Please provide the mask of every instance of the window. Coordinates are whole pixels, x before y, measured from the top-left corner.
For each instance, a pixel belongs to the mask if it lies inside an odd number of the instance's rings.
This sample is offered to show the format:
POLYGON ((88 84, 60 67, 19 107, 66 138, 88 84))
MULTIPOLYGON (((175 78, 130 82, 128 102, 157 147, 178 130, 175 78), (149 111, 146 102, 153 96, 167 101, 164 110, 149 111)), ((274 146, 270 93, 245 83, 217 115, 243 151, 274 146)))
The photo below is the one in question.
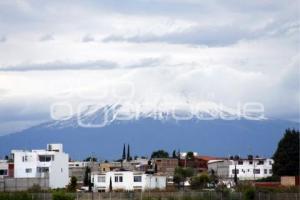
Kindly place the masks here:
POLYGON ((253 161, 249 161, 249 164, 252 165, 253 163, 253 161))
POLYGON ((269 161, 269 165, 272 165, 272 161, 269 161))
MULTIPOLYGON (((232 170, 232 174, 235 174, 235 170, 233 168, 232 170)), ((236 174, 239 174, 239 169, 236 169, 236 174)))
POLYGON ((49 168, 47 167, 37 167, 37 171, 38 173, 42 173, 49 172, 49 168))
POLYGON ((98 182, 105 182, 105 176, 98 176, 98 182))
POLYGON ((123 182, 123 176, 115 176, 115 182, 123 182))
POLYGON ((142 182, 142 176, 134 176, 134 182, 142 182))
POLYGON ((23 162, 27 162, 28 160, 28 156, 23 156, 22 159, 23 162))
POLYGON ((272 169, 269 169, 269 174, 272 174, 272 169))
POLYGON ((243 161, 239 160, 238 163, 238 165, 243 165, 243 161))
POLYGON ((258 165, 263 165, 264 163, 264 161, 263 160, 259 160, 258 163, 258 165))
POLYGON ((32 169, 30 168, 26 168, 25 171, 27 173, 32 173, 32 169))
POLYGON ((49 161, 54 160, 54 155, 39 155, 39 161, 42 162, 51 162, 49 161))
POLYGON ((260 169, 254 169, 253 172, 255 174, 260 174, 260 169))
POLYGON ((5 169, 0 169, 0 176, 4 176, 7 175, 7 170, 5 169))
POLYGON ((264 174, 267 174, 267 169, 264 169, 264 174))

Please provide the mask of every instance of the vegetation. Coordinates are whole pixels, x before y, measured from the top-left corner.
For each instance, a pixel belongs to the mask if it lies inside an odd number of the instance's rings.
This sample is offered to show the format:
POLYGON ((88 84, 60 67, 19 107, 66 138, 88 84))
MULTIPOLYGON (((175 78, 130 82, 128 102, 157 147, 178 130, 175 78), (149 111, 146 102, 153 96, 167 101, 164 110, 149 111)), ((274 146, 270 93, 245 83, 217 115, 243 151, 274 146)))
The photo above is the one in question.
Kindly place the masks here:
POLYGON ((275 175, 274 175, 270 177, 262 178, 255 181, 257 182, 280 182, 280 177, 275 175))
POLYGON ((163 150, 157 150, 159 151, 154 151, 151 156, 151 158, 169 158, 169 153, 163 150))
POLYGON ((176 167, 174 174, 174 179, 173 177, 174 184, 175 182, 178 186, 179 188, 182 184, 184 187, 184 182, 188 180, 186 179, 189 178, 193 176, 194 174, 194 170, 192 168, 188 168, 176 167))
POLYGON ((0 192, 0 200, 35 200, 37 199, 33 198, 32 197, 29 193, 25 192, 20 192, 8 193, 4 193, 0 192))
POLYGON ((37 184, 32 184, 34 185, 27 190, 27 191, 31 193, 38 193, 42 191, 41 186, 37 184))
POLYGON ((173 150, 172 154, 172 158, 178 158, 177 154, 175 150, 173 150))
POLYGON ((82 161, 89 162, 97 162, 97 158, 95 157, 90 156, 85 159, 82 161))
POLYGON ((277 149, 273 156, 274 162, 273 168, 273 172, 275 175, 282 176, 299 176, 299 131, 287 129, 285 133, 283 138, 279 141, 277 149))
POLYGON ((75 200, 75 196, 70 194, 66 194, 65 192, 59 191, 58 192, 54 192, 52 195, 52 200, 75 200))
POLYGON ((255 189, 253 188, 248 188, 248 189, 244 191, 243 195, 243 199, 246 200, 254 200, 255 198, 255 189))
POLYGON ((77 184, 77 178, 73 176, 72 175, 69 185, 67 186, 67 190, 70 192, 76 192, 77 184))
POLYGON ((126 158, 126 152, 125 145, 124 143, 123 147, 122 160, 125 160, 126 158))
POLYGON ((191 188, 194 189, 201 189, 207 187, 207 185, 210 181, 210 179, 208 175, 204 173, 198 176, 195 176, 191 178, 191 188))
POLYGON ((191 150, 190 152, 187 152, 186 159, 190 160, 194 160, 194 154, 191 150))

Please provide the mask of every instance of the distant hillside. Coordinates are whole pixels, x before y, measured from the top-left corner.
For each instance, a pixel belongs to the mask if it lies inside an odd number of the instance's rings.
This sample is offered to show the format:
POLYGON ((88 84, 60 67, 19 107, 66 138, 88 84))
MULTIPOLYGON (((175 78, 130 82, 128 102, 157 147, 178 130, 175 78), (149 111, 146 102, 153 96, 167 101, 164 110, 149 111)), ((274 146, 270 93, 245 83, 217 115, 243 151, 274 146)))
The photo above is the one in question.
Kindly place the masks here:
POLYGON ((131 145, 132 155, 149 155, 153 150, 160 149, 165 149, 171 152, 173 149, 185 151, 191 150, 196 151, 202 154, 224 156, 236 154, 245 155, 250 154, 258 154, 264 156, 271 156, 275 149, 286 128, 299 128, 299 124, 287 121, 279 120, 265 120, 257 121, 241 120, 227 121, 223 120, 203 121, 192 120, 176 122, 172 121, 162 121, 151 119, 140 119, 140 120, 117 123, 115 122, 107 126, 101 128, 61 127, 49 126, 49 124, 44 124, 30 128, 21 132, 0 137, 0 157, 8 154, 11 149, 21 149, 44 148, 47 143, 63 143, 65 151, 69 153, 73 159, 81 159, 92 154, 101 159, 115 159, 120 157, 122 150, 123 143, 128 143, 131 145))

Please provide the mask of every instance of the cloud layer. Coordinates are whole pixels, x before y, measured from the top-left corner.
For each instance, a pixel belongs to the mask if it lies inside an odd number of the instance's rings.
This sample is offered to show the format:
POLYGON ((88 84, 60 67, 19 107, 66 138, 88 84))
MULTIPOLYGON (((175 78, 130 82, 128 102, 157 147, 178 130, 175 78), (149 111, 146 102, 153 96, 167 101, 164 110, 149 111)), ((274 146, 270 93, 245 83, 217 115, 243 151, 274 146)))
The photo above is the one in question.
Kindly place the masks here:
MULTIPOLYGON (((127 99, 124 103, 146 104, 151 106, 159 104, 163 101, 181 103, 188 102, 192 103, 209 101, 220 102, 232 108, 239 102, 257 101, 264 104, 267 116, 299 121, 300 94, 299 71, 300 58, 299 49, 300 26, 298 13, 299 1, 290 0, 286 1, 256 1, 240 2, 233 0, 228 1, 166 0, 142 0, 120 1, 111 0, 97 1, 93 0, 83 1, 51 1, 44 3, 28 0, 7 1, 0 1, 0 20, 0 35, 0 114, 9 113, 10 117, 1 117, 0 123, 11 124, 15 121, 32 121, 48 119, 51 104, 57 102, 56 95, 63 96, 65 100, 75 105, 93 94, 102 94, 108 87, 110 91, 124 91, 119 83, 131 83, 135 89, 134 98, 127 99), (22 115, 20 109, 27 113, 22 115), (35 105, 40 109, 32 109, 35 105)), ((113 95, 106 95, 106 98, 96 99, 102 103, 110 103, 116 101, 113 95)))

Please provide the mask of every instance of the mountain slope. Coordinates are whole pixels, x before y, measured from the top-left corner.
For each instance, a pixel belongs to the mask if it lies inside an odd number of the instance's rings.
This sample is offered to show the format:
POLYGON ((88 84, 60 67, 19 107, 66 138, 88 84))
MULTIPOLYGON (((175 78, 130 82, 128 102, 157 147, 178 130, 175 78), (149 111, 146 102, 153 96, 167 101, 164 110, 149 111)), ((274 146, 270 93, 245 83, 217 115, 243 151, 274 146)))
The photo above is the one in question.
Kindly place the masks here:
POLYGON ((54 126, 53 123, 49 123, 30 128, 21 132, 0 137, 0 156, 8 154, 11 149, 21 148, 21 149, 44 148, 47 143, 63 143, 65 151, 69 153, 73 159, 81 159, 92 154, 101 159, 106 159, 119 158, 121 154, 123 143, 129 143, 131 146, 131 155, 149 155, 153 150, 160 149, 165 149, 170 151, 179 149, 183 151, 192 150, 204 154, 224 156, 236 154, 242 155, 253 154, 258 154, 264 156, 271 156, 275 149, 286 128, 299 128, 299 124, 287 121, 279 120, 196 120, 194 119, 182 121, 166 120, 155 120, 151 118, 142 118, 144 119, 118 122, 114 122, 110 125, 99 128, 89 128, 75 127, 71 125, 67 126, 54 126))

